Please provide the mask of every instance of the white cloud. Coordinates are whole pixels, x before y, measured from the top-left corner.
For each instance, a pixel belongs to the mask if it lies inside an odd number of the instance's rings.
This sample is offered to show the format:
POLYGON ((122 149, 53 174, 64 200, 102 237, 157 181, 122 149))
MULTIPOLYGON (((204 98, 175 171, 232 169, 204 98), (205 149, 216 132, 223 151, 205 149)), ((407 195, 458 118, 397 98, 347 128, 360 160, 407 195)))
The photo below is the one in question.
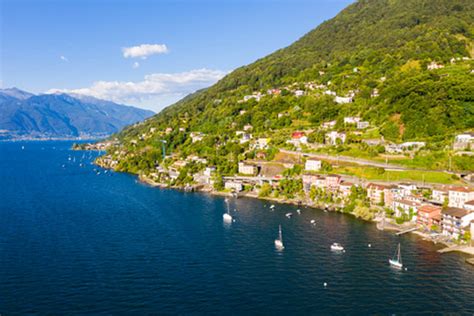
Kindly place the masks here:
POLYGON ((61 54, 60 59, 65 62, 69 62, 68 58, 62 55, 61 54))
POLYGON ((125 58, 140 58, 145 59, 149 56, 156 54, 164 54, 170 52, 165 44, 141 44, 143 45, 122 48, 123 56, 125 58))
POLYGON ((135 62, 132 64, 132 68, 135 69, 140 67, 140 63, 139 62, 135 62))
POLYGON ((75 89, 51 89, 45 93, 56 93, 60 92, 69 93, 73 93, 93 96, 102 99, 111 100, 115 102, 129 104, 143 107, 151 109, 157 112, 166 106, 177 101, 188 94, 213 84, 224 76, 226 72, 218 70, 211 70, 206 68, 177 73, 158 73, 146 75, 142 81, 133 82, 131 81, 98 81, 93 83, 91 87, 75 89))

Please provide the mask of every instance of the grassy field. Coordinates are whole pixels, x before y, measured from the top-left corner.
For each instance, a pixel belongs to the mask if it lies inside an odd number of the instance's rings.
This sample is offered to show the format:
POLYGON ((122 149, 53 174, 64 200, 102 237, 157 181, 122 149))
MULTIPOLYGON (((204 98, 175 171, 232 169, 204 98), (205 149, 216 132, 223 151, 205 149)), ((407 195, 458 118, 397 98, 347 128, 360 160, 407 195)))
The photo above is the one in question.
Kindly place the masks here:
POLYGON ((354 176, 374 181, 410 181, 445 184, 462 184, 457 178, 453 178, 452 175, 446 173, 433 171, 394 171, 390 170, 384 171, 379 168, 352 166, 345 166, 343 167, 337 167, 332 171, 335 173, 344 174, 354 176))

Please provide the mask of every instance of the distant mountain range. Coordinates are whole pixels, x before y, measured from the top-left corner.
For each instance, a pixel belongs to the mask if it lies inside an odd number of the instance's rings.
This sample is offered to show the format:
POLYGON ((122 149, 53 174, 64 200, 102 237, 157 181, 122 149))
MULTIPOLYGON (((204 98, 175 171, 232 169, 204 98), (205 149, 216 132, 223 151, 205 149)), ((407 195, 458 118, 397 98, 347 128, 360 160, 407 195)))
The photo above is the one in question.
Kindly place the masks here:
POLYGON ((37 95, 14 88, 0 90, 0 139, 52 138, 76 138, 80 137, 89 138, 106 136, 119 131, 126 126, 143 120, 153 115, 152 111, 145 110, 130 106, 122 105, 88 96, 64 94, 45 94, 37 95))

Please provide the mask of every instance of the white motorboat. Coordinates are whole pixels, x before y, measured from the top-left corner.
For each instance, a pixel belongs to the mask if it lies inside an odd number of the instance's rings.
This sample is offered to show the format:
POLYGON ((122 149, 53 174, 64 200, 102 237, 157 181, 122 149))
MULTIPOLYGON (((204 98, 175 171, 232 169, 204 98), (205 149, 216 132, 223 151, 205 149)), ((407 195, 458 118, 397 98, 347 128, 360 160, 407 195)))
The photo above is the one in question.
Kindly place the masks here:
POLYGON ((299 209, 297 209, 297 213, 300 215, 301 214, 301 210, 299 209))
POLYGON ((288 218, 292 218, 290 217, 294 214, 290 212, 291 213, 287 213, 284 215, 288 218))
POLYGON ((398 269, 402 269, 403 265, 401 255, 401 251, 400 244, 398 244, 398 246, 397 251, 392 259, 389 259, 389 262, 390 266, 391 266, 398 269))
POLYGON ((331 248, 332 251, 344 251, 344 247, 340 244, 338 243, 333 243, 330 248, 331 248))
POLYGON ((232 217, 229 212, 229 203, 227 199, 225 201, 227 205, 227 209, 226 213, 223 214, 223 221, 226 223, 232 223, 233 218, 232 217))
POLYGON ((282 234, 281 225, 279 225, 279 237, 276 239, 275 239, 274 243, 277 250, 283 250, 284 248, 282 237, 282 234))

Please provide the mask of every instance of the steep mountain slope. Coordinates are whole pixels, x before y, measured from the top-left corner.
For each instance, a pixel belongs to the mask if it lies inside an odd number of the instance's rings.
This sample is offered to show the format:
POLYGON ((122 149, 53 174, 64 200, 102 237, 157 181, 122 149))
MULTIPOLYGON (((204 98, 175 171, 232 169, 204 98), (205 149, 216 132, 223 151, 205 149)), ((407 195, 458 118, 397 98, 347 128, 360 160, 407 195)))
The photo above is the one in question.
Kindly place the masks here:
POLYGON ((0 130, 2 130, 2 138, 31 137, 68 137, 91 136, 102 136, 111 134, 118 131, 125 126, 144 119, 152 115, 152 112, 89 97, 76 98, 65 94, 35 95, 16 89, 0 90, 0 109, 0 130))
MULTIPOLYGON (((306 130, 316 142, 324 142, 322 123, 334 120, 333 130, 343 132, 352 129, 343 123, 344 117, 357 116, 371 125, 369 132, 352 133, 347 143, 359 143, 365 139, 381 137, 394 142, 413 140, 424 141, 436 148, 444 148, 456 133, 474 128, 474 11, 474 2, 470 0, 360 0, 346 8, 334 18, 325 22, 288 47, 280 50, 249 65, 239 68, 208 89, 196 92, 141 124, 126 129, 117 136, 126 145, 145 133, 151 134, 148 139, 163 138, 173 152, 209 154, 213 146, 225 143, 247 124, 252 124, 254 136, 271 137, 274 145, 282 146, 293 130, 306 130), (188 134, 179 133, 177 127, 190 131, 206 133, 205 146, 190 143, 188 134), (170 126, 174 130, 166 134, 160 133, 170 126), (279 88, 278 94, 266 91, 279 88)), ((132 152, 146 152, 153 148, 160 152, 159 144, 144 141, 133 146, 132 152)))

